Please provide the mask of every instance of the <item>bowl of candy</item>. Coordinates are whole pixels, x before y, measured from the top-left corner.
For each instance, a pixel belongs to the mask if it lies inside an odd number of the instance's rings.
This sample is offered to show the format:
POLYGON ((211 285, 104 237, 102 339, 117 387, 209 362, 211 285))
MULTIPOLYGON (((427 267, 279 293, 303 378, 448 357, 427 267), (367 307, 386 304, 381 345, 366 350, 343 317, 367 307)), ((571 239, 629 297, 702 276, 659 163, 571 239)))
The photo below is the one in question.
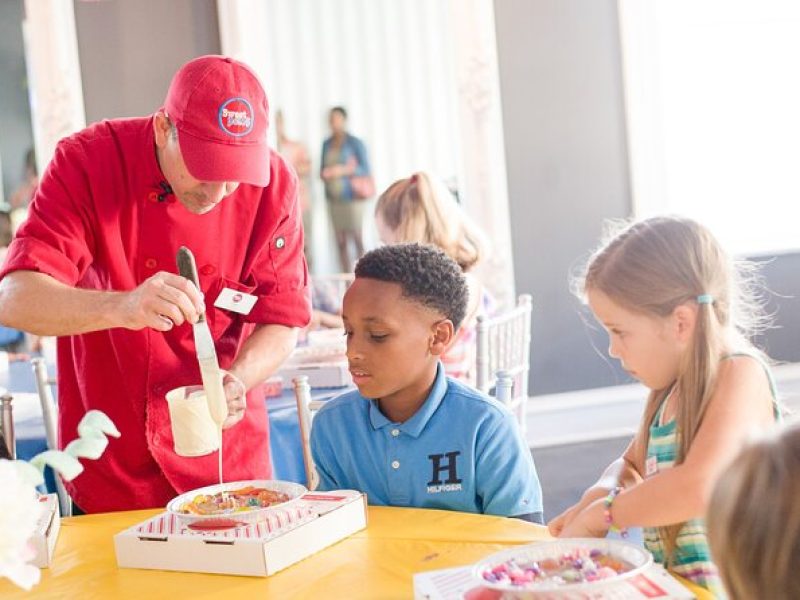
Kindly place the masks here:
POLYGON ((204 487, 179 495, 168 503, 166 511, 176 516, 179 522, 193 529, 203 530, 224 529, 261 521, 266 519, 270 511, 287 506, 309 491, 302 485, 293 482, 274 480, 251 480, 218 484, 204 487))
POLYGON ((527 545, 502 551, 487 557, 474 566, 473 575, 484 586, 503 593, 503 598, 524 599, 544 596, 570 596, 572 592, 584 592, 619 584, 649 568, 653 561, 652 555, 643 548, 619 540, 587 538, 578 538, 527 545))

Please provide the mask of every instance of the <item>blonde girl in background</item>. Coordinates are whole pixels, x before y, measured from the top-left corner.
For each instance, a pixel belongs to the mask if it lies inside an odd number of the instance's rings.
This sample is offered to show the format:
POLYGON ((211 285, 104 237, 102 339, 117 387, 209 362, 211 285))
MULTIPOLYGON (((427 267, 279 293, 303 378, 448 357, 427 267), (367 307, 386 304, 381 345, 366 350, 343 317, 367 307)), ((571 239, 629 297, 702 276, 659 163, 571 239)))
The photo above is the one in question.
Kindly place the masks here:
POLYGON ((711 549, 729 597, 733 600, 746 600, 756 598, 775 600, 791 600, 800 598, 800 469, 800 428, 793 426, 756 442, 744 449, 719 479, 712 496, 708 514, 708 533, 711 549))
POLYGON ((469 301, 466 316, 451 345, 441 359, 447 375, 471 384, 475 384, 475 345, 477 316, 491 314, 494 310, 495 300, 478 279, 470 274, 484 256, 487 246, 484 235, 461 209, 449 189, 440 180, 425 172, 417 172, 410 177, 398 180, 388 187, 378 199, 375 211, 376 225, 381 241, 385 244, 412 242, 431 244, 440 248, 459 265, 466 275, 469 289, 469 301))
POLYGON ((684 218, 659 217, 637 222, 625 228, 594 254, 582 279, 582 296, 610 336, 609 355, 620 361, 624 369, 650 389, 641 426, 625 452, 583 496, 579 502, 548 524, 552 533, 563 537, 604 536, 610 530, 643 527, 645 545, 658 561, 680 575, 720 596, 722 587, 708 547, 704 517, 715 482, 753 430, 769 427, 776 419, 775 395, 771 377, 759 352, 747 341, 758 312, 753 285, 748 285, 707 228, 684 218))

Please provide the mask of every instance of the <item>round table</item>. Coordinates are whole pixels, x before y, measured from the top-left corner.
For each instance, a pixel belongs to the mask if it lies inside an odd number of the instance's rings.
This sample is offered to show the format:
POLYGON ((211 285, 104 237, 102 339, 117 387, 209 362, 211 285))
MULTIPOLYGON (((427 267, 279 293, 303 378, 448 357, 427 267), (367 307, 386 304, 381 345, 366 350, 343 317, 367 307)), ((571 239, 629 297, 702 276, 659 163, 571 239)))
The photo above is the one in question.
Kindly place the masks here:
MULTIPOLYGON (((152 598, 189 598, 193 600, 220 598, 413 598, 413 575, 419 572, 468 565, 491 553, 510 546, 549 539, 546 528, 516 519, 445 511, 387 507, 368 507, 368 528, 268 578, 226 576, 117 568, 112 540, 115 534, 158 513, 152 510, 90 515, 63 519, 52 568, 43 570, 42 580, 30 595, 12 586, 8 581, 0 580, 0 596, 6 600, 38 597, 87 600, 93 598, 135 599, 152 598)), ((699 598, 711 598, 693 587, 699 598)))
MULTIPOLYGON (((64 599, 113 598, 189 598, 193 599, 233 597, 244 598, 396 598, 413 596, 412 577, 414 573, 468 564, 504 547, 548 538, 544 527, 513 519, 443 511, 370 506, 366 529, 268 578, 258 578, 117 568, 113 543, 114 534, 158 513, 152 510, 88 515, 63 520, 52 568, 43 570, 42 582, 33 590, 33 596, 64 599)), ((6 599, 31 597, 0 579, 0 597, 6 599)))

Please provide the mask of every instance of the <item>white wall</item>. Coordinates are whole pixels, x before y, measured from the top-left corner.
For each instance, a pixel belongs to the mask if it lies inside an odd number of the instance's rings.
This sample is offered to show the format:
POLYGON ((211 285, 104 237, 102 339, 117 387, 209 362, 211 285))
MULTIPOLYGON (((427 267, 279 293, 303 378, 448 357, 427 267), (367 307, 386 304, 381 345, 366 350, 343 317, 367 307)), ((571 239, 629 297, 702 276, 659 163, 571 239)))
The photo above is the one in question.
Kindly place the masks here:
POLYGON ((730 253, 767 255, 800 250, 796 224, 800 218, 800 178, 796 177, 800 156, 800 80, 796 75, 800 66, 800 4, 795 0, 763 0, 759 2, 733 2, 726 0, 621 0, 619 4, 634 205, 638 217, 667 212, 682 214, 706 223, 730 253))
POLYGON ((569 292, 569 272, 598 243, 603 219, 629 216, 631 210, 619 36, 616 0, 494 0, 504 122, 511 221, 517 292, 533 294, 533 331, 531 393, 542 394, 625 383, 629 379, 606 355, 607 339, 602 330, 589 328, 582 320, 580 303, 569 292))
POLYGON ((220 47, 215 0, 116 0, 111 2, 75 2, 75 14, 87 124, 109 118, 143 116, 152 113, 162 105, 170 82, 177 69, 190 59, 200 55, 219 53, 220 47))

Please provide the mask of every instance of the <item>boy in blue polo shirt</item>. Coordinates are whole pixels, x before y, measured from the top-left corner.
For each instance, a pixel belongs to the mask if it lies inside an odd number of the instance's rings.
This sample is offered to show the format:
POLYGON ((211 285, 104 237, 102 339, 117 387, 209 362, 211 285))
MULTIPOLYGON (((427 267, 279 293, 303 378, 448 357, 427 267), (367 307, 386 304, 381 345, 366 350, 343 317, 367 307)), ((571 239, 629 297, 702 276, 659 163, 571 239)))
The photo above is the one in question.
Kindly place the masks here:
POLYGON ((343 309, 349 367, 357 389, 328 402, 314 417, 310 443, 320 479, 319 490, 354 489, 366 492, 370 504, 442 509, 507 516, 542 522, 541 490, 532 457, 510 412, 495 400, 446 376, 439 360, 466 314, 468 287, 459 266, 438 248, 415 243, 384 246, 366 254, 356 265, 355 280, 345 295, 343 309))

